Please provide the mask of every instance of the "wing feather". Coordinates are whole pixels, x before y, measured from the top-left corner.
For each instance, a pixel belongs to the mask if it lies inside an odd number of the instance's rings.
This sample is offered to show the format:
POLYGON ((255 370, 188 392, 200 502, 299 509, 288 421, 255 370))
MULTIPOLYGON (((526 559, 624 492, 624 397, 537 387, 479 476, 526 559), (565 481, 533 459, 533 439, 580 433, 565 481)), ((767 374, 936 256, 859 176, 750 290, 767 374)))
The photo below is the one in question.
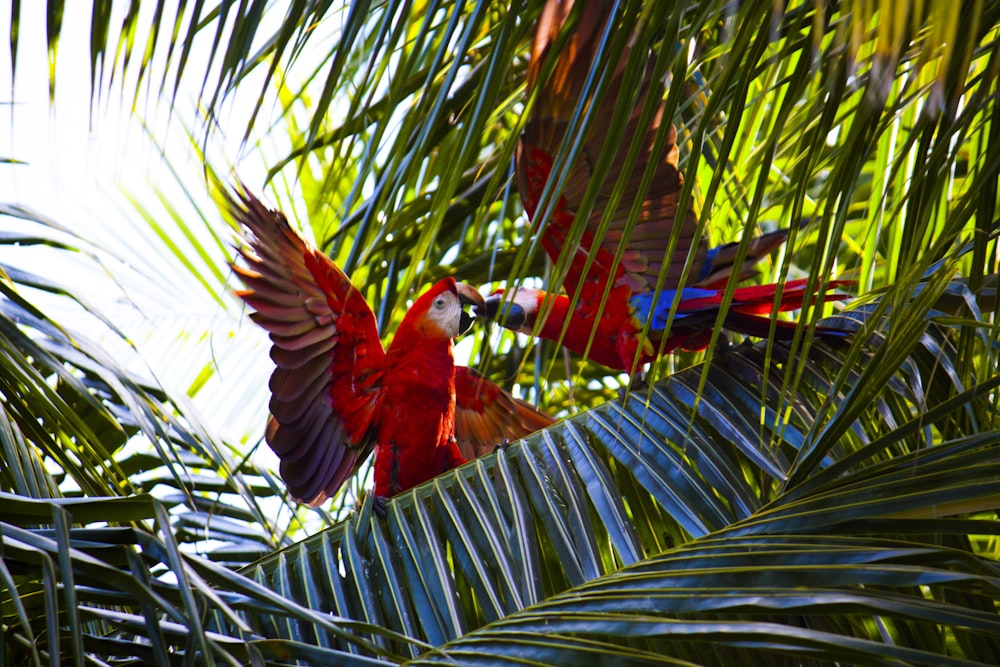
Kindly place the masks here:
POLYGON ((271 416, 266 433, 267 443, 282 461, 279 470, 293 497, 316 506, 334 494, 373 449, 372 424, 379 400, 385 356, 371 309, 346 275, 326 256, 293 230, 281 212, 269 209, 250 193, 236 192, 229 196, 230 209, 243 230, 244 245, 238 250, 245 264, 232 267, 247 287, 236 292, 254 311, 250 317, 268 332, 272 341, 271 358, 276 366, 269 383, 271 416))
POLYGON ((526 402, 513 396, 472 369, 462 366, 455 366, 456 409, 455 428, 456 441, 463 456, 468 460, 490 453, 499 445, 524 437, 555 422, 553 418, 526 402))
POLYGON ((271 347, 270 357, 278 367, 292 369, 300 367, 319 357, 326 355, 337 343, 337 337, 333 336, 318 342, 311 346, 297 349, 282 348, 275 345, 271 347))
MULTIPOLYGON (((655 153, 653 144, 663 122, 663 102, 648 124, 640 127, 640 115, 648 96, 663 97, 664 83, 652 78, 653 58, 649 58, 639 94, 634 102, 625 131, 587 222, 587 232, 567 275, 565 288, 571 293, 584 278, 582 271, 587 251, 595 255, 588 277, 600 279, 602 285, 611 274, 614 257, 623 240, 629 247, 614 275, 637 294, 654 288, 661 268, 667 263, 665 289, 676 287, 691 251, 698 222, 692 206, 679 213, 677 205, 683 181, 677 162, 676 129, 670 125, 663 152, 655 153), (634 164, 630 166, 621 201, 612 214, 607 234, 597 244, 594 239, 619 177, 625 169, 630 143, 638 135, 643 145, 634 164), (652 183, 643 195, 639 216, 628 238, 624 238, 630 209, 638 197, 646 169, 653 169, 652 183), (672 234, 679 236, 671 257, 666 256, 672 234)), ((526 209, 533 217, 543 188, 551 172, 553 155, 559 150, 573 113, 580 106, 585 84, 595 65, 595 56, 613 4, 601 2, 581 3, 578 19, 560 52, 555 47, 558 34, 571 16, 573 0, 548 2, 538 23, 527 78, 528 94, 538 85, 547 58, 555 58, 550 77, 541 86, 520 142, 517 158, 518 187, 526 209)), ((549 238, 546 249, 555 262, 594 174, 592 170, 610 130, 617 96, 610 92, 601 99, 585 135, 581 150, 571 168, 553 216, 542 233, 549 238)), ((635 40, 628 42, 616 66, 608 91, 622 91, 623 76, 635 40)), ((706 229, 693 252, 694 267, 704 262, 708 252, 706 229)))

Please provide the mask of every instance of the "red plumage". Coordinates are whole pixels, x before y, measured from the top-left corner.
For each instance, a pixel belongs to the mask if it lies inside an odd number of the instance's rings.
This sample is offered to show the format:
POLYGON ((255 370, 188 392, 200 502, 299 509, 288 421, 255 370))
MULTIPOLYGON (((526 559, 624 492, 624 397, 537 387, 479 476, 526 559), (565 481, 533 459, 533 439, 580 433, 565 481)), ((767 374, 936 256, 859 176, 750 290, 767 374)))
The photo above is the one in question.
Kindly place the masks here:
MULTIPOLYGON (((621 140, 617 144, 579 242, 570 239, 572 223, 595 176, 593 169, 612 129, 616 100, 627 94, 624 82, 626 64, 638 41, 631 37, 612 71, 607 95, 598 102, 587 101, 591 118, 574 161, 569 165, 547 220, 541 217, 542 193, 553 173, 554 155, 560 150, 583 98, 587 80, 604 66, 595 58, 614 5, 601 2, 581 3, 577 11, 572 0, 552 0, 545 5, 537 27, 527 74, 527 94, 535 99, 519 143, 516 164, 518 187, 525 208, 541 238, 541 244, 554 263, 571 251, 563 287, 577 301, 570 310, 570 297, 521 288, 513 295, 494 294, 488 301, 487 312, 496 317, 506 299, 516 306, 499 320, 507 327, 561 342, 565 346, 611 368, 633 371, 640 365, 674 349, 701 349, 709 340, 728 280, 752 276, 753 265, 787 240, 788 230, 779 230, 748 241, 745 259, 737 266, 738 243, 708 249, 706 228, 699 234, 697 217, 691 204, 681 211, 678 206, 683 179, 679 170, 675 127, 664 127, 663 82, 653 78, 654 56, 649 54, 639 91, 633 100, 621 140), (685 288, 700 288, 683 294, 669 330, 665 330, 666 316, 676 291, 685 288), (650 122, 643 124, 642 110, 648 98, 661 100, 650 122), (572 18, 576 18, 560 52, 556 50, 557 37, 572 18), (657 287, 662 291, 653 314, 642 308, 657 287), (628 163, 628 152, 635 138, 641 146, 635 163, 628 163), (602 220, 613 203, 616 186, 623 191, 608 220, 602 220), (647 340, 641 336, 646 317, 654 317, 647 340), (545 299, 554 303, 546 321, 541 321, 545 299), (637 201, 638 215, 628 230, 629 217, 637 201), (659 133, 667 135, 662 148, 655 145, 659 133), (652 177, 648 189, 642 186, 648 171, 652 177), (539 79, 547 67, 552 72, 544 82, 539 79), (688 275, 682 287, 680 278, 687 267, 688 275)), ((773 285, 737 289, 723 324, 727 328, 757 336, 770 330, 769 320, 760 316, 796 308, 821 297, 803 281, 792 281, 783 288, 773 285)), ((796 328, 785 321, 776 323, 776 336, 789 337, 796 328)), ((820 333, 840 334, 821 327, 820 333)), ((833 280, 829 287, 847 284, 833 280)), ((843 298, 838 293, 825 298, 843 298)))
POLYGON ((270 333, 275 368, 270 381, 270 414, 265 439, 281 461, 280 473, 294 498, 316 506, 334 494, 375 448, 375 493, 381 497, 398 494, 501 444, 553 423, 551 418, 481 377, 474 380, 471 370, 453 365, 452 341, 460 332, 461 298, 481 304, 483 300, 473 288, 446 277, 420 296, 406 313, 387 351, 383 348, 371 308, 343 271, 290 227, 283 213, 268 209, 251 194, 239 193, 229 198, 231 211, 244 230, 245 243, 239 251, 247 266, 232 266, 248 288, 236 292, 254 311, 250 317, 270 333))

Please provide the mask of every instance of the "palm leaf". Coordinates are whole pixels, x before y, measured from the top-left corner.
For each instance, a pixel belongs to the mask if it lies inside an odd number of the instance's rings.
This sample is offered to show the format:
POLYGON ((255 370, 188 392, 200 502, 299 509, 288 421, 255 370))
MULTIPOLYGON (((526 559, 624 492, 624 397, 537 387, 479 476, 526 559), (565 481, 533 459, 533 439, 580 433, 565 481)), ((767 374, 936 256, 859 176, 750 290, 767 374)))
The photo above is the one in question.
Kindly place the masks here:
MULTIPOLYGON (((342 659, 365 665, 369 659, 478 662, 515 660, 515 656, 559 664, 591 663, 625 649, 625 661, 692 660, 704 664, 828 661, 944 663, 990 662, 1000 650, 998 571, 982 539, 998 534, 991 512, 999 501, 1000 465, 996 429, 983 422, 975 434, 938 441, 925 437, 962 413, 987 407, 996 378, 964 389, 952 383, 955 360, 947 330, 930 323, 912 355, 902 360, 883 394, 796 486, 788 486, 792 463, 807 452, 802 435, 828 393, 858 396, 834 385, 845 350, 815 348, 807 380, 793 398, 772 393, 755 407, 766 415, 785 403, 796 406, 792 426, 776 436, 777 423, 729 417, 694 400, 689 388, 703 373, 696 367, 570 420, 391 500, 385 520, 374 516, 368 504, 353 518, 259 561, 240 575, 178 550, 163 503, 150 498, 34 501, 4 497, 4 566, 11 588, 23 596, 72 577, 74 598, 52 595, 38 599, 46 614, 11 606, 9 646, 20 646, 44 632, 29 619, 60 618, 45 649, 75 655, 80 650, 155 658, 157 650, 209 652, 222 662, 342 659), (156 530, 81 527, 117 501, 122 518, 155 520, 156 530), (151 622, 160 628, 152 644, 133 649, 107 632, 148 634, 151 622), (106 568, 128 565, 131 574, 109 576, 106 568), (155 578, 133 577, 141 561, 155 578), (211 610, 204 627, 195 609, 211 610), (909 419, 891 425, 893 409, 909 419)), ((763 371, 763 344, 717 355, 705 386, 746 411, 763 371)), ((785 345, 775 345, 771 359, 779 359, 785 345)))
MULTIPOLYGON (((851 346, 829 350, 803 334, 790 345, 738 346, 677 374, 700 357, 682 354, 657 364, 654 386, 608 403, 620 380, 574 360, 557 380, 554 345, 526 354, 521 340, 502 337, 487 370, 513 384, 545 388, 544 403, 566 414, 605 404, 393 501, 383 521, 365 504, 350 519, 293 546, 266 505, 281 483, 205 432, 192 406, 116 365, 114 356, 60 322, 32 290, 88 301, 31 270, 0 279, 0 461, 0 506, 2 661, 146 663, 371 664, 378 660, 475 662, 768 664, 853 663, 997 664, 997 326, 987 290, 997 265, 991 229, 996 203, 997 6, 973 1, 950 13, 931 3, 790 3, 777 13, 772 2, 672 4, 619 3, 675 81, 666 103, 682 128, 688 196, 700 204, 718 242, 760 226, 813 219, 762 279, 847 274, 881 293, 850 317, 862 327, 851 346)), ((265 3, 184 3, 176 18, 160 14, 144 34, 135 1, 118 29, 105 9, 94 10, 91 59, 95 94, 129 82, 126 100, 158 87, 170 101, 187 72, 202 86, 210 120, 226 127, 222 106, 252 82, 253 121, 271 106, 274 80, 281 111, 276 132, 292 144, 271 164, 275 198, 309 224, 390 325, 413 287, 447 272, 481 282, 559 279, 532 250, 507 168, 520 123, 524 53, 539 5, 292 3, 279 27, 265 21, 265 3), (191 74, 187 57, 204 37, 214 46, 206 71, 191 74)), ((197 228, 169 196, 139 213, 209 294, 222 274, 218 248, 177 241, 197 228)), ((65 250, 88 246, 79 239, 33 230, 1 237, 65 250)), ((55 59, 63 3, 53 2, 46 41, 55 59)), ((12 45, 17 50, 19 3, 13 3, 12 45)), ((207 364, 189 384, 202 387, 207 364)))
MULTIPOLYGON (((219 546, 219 559, 249 561, 281 542, 280 532, 258 499, 284 493, 273 475, 263 474, 247 463, 237 463, 238 451, 213 440, 202 427, 189 404, 168 398, 162 388, 126 369, 102 347, 80 334, 61 328, 27 298, 41 289, 57 300, 71 298, 93 317, 110 325, 100 312, 59 284, 21 269, 0 265, 8 281, 0 282, 0 339, 2 343, 2 445, 6 464, 0 471, 0 489, 28 497, 125 496, 154 489, 170 511, 178 539, 219 546)), ((31 243, 51 248, 59 257, 82 248, 94 258, 106 253, 78 241, 71 245, 60 227, 20 209, 17 216, 37 222, 35 231, 7 233, 3 242, 12 244, 31 243)), ((104 520, 131 522, 112 511, 104 520)))

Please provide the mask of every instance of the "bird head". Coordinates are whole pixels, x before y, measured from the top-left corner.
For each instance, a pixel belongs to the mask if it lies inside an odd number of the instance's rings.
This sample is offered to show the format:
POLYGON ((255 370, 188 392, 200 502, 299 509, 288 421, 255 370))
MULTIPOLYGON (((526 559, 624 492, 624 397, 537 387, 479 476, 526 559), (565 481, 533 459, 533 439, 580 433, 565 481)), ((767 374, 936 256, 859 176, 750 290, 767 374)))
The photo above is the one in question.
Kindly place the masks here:
POLYGON ((438 282, 416 300, 404 319, 404 324, 413 317, 419 318, 410 324, 426 334, 437 334, 449 339, 453 339, 464 333, 471 327, 472 317, 462 309, 464 305, 471 305, 477 308, 485 308, 485 301, 475 288, 448 277, 438 282))

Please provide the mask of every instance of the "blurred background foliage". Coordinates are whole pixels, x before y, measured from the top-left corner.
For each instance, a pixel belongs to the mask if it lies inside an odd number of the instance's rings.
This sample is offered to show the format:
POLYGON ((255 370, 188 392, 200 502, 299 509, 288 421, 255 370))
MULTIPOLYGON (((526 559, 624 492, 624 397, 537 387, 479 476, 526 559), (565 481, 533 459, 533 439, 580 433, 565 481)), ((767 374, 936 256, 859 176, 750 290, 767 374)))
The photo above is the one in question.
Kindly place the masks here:
MULTIPOLYGON (((93 2, 86 23, 64 19, 74 8, 49 0, 42 29, 22 23, 27 3, 11 3, 11 81, 40 76, 59 115, 60 60, 87 62, 91 120, 122 113, 124 141, 157 169, 118 191, 96 190, 105 227, 0 199, 0 528, 3 540, 3 660, 76 660, 88 651, 109 660, 243 662, 397 660, 455 641, 439 658, 495 660, 530 636, 536 661, 604 660, 629 646, 637 665, 664 655, 713 664, 767 664, 777 653, 794 662, 997 662, 996 541, 998 328, 995 315, 997 174, 1000 164, 998 2, 619 2, 615 20, 656 53, 656 66, 671 82, 665 107, 679 127, 686 197, 695 202, 714 245, 788 225, 793 236, 754 281, 821 276, 857 281, 849 316, 867 328, 842 350, 816 350, 806 332, 789 345, 677 354, 653 364, 649 377, 667 384, 620 401, 627 378, 525 338, 483 329, 459 348, 493 378, 560 417, 580 415, 527 444, 399 500, 385 525, 354 508, 366 485, 363 475, 324 511, 304 511, 288 501, 261 439, 266 408, 267 346, 231 297, 232 236, 218 207, 220 190, 240 179, 283 210, 347 271, 391 333, 413 295, 445 274, 488 289, 523 281, 551 285, 551 266, 534 243, 512 180, 512 156, 525 109, 523 72, 540 2, 93 2), (619 609, 611 601, 651 596, 639 578, 613 577, 625 565, 667 574, 686 567, 690 552, 700 576, 663 586, 685 588, 704 608, 619 609), (767 561, 720 561, 726 544, 807 569, 777 585, 753 577, 767 561), (728 605, 726 592, 741 575, 764 605, 728 605), (653 626, 665 621, 690 624, 694 643, 679 645, 653 626), (44 43, 50 69, 26 70, 23 51, 44 43), (607 597, 557 597, 592 581, 607 597), (68 51, 69 35, 83 32, 86 52, 68 51), (348 516, 349 521, 296 545, 294 541, 348 516), (566 635, 539 639, 561 619, 566 635), (742 623, 728 640, 720 622, 742 623)), ((797 316, 809 322, 840 309, 829 305, 797 316)), ((16 151, 1 157, 7 171, 24 168, 16 151)))

